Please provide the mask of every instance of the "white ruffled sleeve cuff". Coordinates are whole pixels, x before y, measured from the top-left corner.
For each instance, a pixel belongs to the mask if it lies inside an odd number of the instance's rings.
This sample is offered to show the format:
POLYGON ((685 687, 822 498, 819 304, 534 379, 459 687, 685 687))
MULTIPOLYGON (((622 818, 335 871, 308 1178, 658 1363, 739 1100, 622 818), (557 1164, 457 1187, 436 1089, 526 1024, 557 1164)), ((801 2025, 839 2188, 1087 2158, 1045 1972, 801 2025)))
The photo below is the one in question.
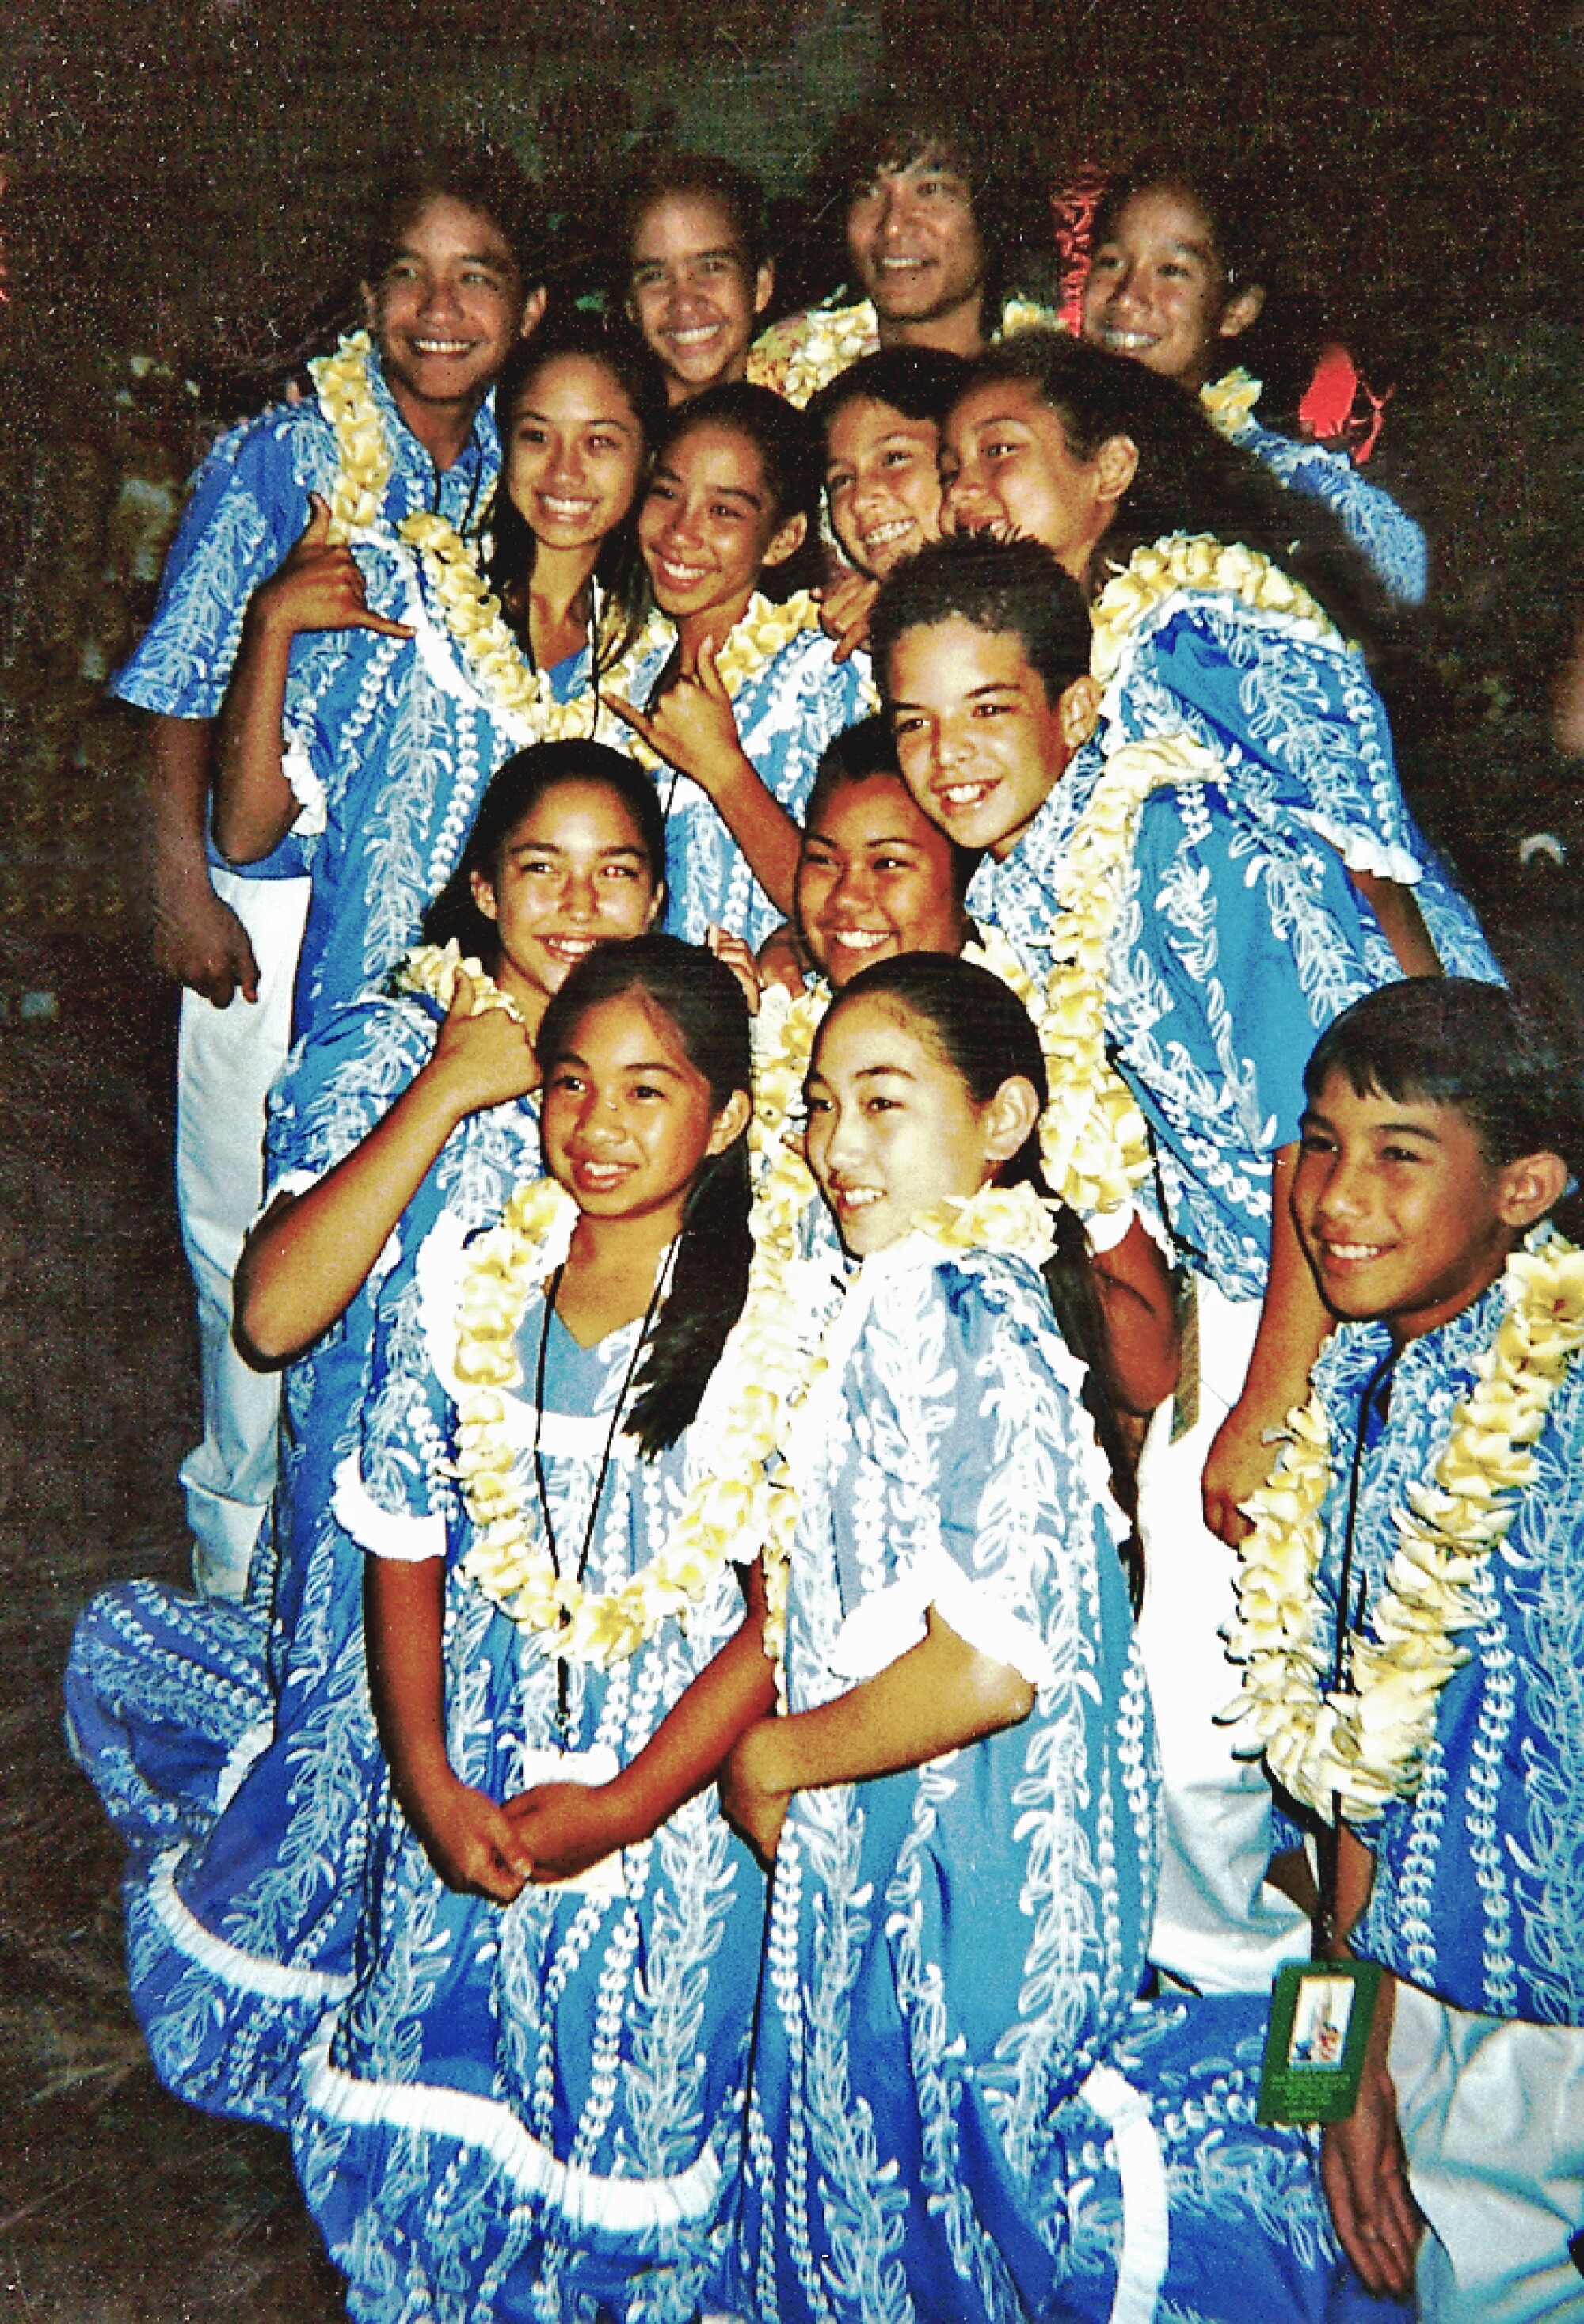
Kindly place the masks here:
POLYGON ((443 1516, 387 1511, 373 1499, 363 1482, 358 1455, 352 1453, 337 1469, 332 1503, 333 1514, 345 1531, 363 1550, 394 1562, 418 1563, 446 1557, 448 1546, 447 1529, 443 1516))
POLYGON ((858 1682, 874 1676, 922 1640, 926 1634, 926 1614, 931 1607, 972 1648, 1014 1669, 1033 1687, 1049 1686, 1054 1680, 1054 1669, 1045 1640, 1022 1613, 1014 1610, 993 1582, 972 1581, 938 1542, 920 1555, 887 1587, 866 1597, 850 1611, 838 1633, 829 1655, 830 1667, 839 1676, 858 1682))
POLYGON ((318 835, 325 831, 328 818, 326 789, 303 744, 288 737, 282 756, 282 770, 300 809, 291 827, 293 835, 302 837, 318 835))
POLYGON ((1339 854, 1348 870, 1391 881, 1407 888, 1417 885, 1422 878, 1422 866, 1410 851, 1355 826, 1344 826, 1311 809, 1302 819, 1339 854))

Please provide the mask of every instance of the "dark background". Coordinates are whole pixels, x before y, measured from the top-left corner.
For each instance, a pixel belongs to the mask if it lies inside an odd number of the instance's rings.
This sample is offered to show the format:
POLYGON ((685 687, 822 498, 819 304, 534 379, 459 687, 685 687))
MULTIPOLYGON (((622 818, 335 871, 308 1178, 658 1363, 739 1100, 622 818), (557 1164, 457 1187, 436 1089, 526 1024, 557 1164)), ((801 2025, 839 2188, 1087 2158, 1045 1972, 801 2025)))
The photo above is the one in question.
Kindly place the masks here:
POLYGON ((1547 696, 1584 590, 1579 568, 1578 272, 1571 233, 1580 10, 1415 0, 1357 8, 1064 0, 809 5, 806 0, 722 0, 637 10, 565 0, 536 19, 518 5, 233 0, 84 0, 13 17, 0 69, 0 221, 9 273, 0 313, 0 2307, 32 2324, 312 2324, 339 2310, 296 2200, 282 2141, 195 2116, 160 2094, 145 2064, 120 1978, 116 1848, 58 1739, 58 1678, 75 1612, 105 1579, 184 1568, 175 1467, 198 1429, 189 1304, 168 1192, 174 1000, 144 968, 136 717, 105 702, 102 684, 145 619, 186 474, 220 421, 264 401, 355 272, 353 221, 384 166, 418 129, 489 131, 540 171, 563 222, 551 259, 570 279, 591 263, 603 184, 640 138, 672 133, 762 168, 792 244, 788 297, 829 288, 829 239, 803 180, 834 111, 854 98, 882 43, 986 103, 1030 189, 1168 138, 1235 163, 1279 135, 1292 161, 1285 232, 1292 272, 1393 401, 1373 466, 1430 530, 1436 575, 1425 648, 1442 701, 1439 742, 1413 779, 1512 958, 1576 973, 1579 900, 1573 870, 1519 872, 1518 835, 1549 826, 1584 850, 1584 778, 1549 744, 1547 696))

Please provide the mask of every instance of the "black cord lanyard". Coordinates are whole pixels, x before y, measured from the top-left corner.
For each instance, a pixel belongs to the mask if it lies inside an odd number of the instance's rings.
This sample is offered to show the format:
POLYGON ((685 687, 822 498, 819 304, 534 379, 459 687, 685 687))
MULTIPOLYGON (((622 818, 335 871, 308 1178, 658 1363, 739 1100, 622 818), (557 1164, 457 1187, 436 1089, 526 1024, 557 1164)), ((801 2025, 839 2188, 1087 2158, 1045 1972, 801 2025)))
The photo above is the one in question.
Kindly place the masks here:
MULTIPOLYGON (((1387 1384, 1401 1351, 1394 1345, 1375 1367, 1365 1387, 1358 1409, 1346 1507, 1342 1563, 1338 1585, 1329 1692, 1353 1692, 1349 1638, 1361 1628, 1367 1590, 1367 1575, 1359 1575, 1357 1603, 1349 1618, 1348 1603, 1352 1586, 1357 1512, 1368 1434, 1383 1388, 1387 1384)), ((1327 1946, 1336 1938, 1338 1865, 1343 1801, 1339 1792, 1332 1792, 1330 1832, 1323 1837, 1321 1933, 1327 1946)))
MULTIPOLYGON (((670 1251, 661 1265, 611 1415, 573 1578, 579 1587, 583 1582, 618 1431, 633 1381, 671 1273, 670 1251)), ((550 1327, 565 1272, 565 1261, 555 1269, 544 1303, 536 1365, 532 1455, 544 1536, 558 1582, 561 1573, 542 1450, 542 1429, 550 1327)), ((564 1748, 570 1720, 570 1665, 565 1656, 557 1656, 557 1726, 564 1748)))

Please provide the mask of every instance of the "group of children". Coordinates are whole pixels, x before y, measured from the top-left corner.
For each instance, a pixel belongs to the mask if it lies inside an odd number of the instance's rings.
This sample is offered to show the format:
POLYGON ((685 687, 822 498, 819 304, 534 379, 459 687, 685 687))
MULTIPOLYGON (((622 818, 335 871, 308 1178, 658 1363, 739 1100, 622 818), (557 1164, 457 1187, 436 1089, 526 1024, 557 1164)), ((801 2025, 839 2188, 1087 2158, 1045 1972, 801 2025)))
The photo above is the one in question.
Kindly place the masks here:
POLYGON ((1264 295, 1216 194, 1186 175, 1120 186, 1097 219, 1081 340, 1016 309, 956 132, 897 107, 873 126, 847 211, 860 299, 753 332, 773 287, 747 181, 697 156, 651 168, 621 208, 635 331, 542 312, 501 185, 449 161, 393 202, 366 291, 370 332, 318 368, 316 394, 226 438, 201 472, 150 633, 121 687, 156 713, 169 908, 276 998, 190 997, 183 1026, 187 1232, 207 1264, 206 1445, 187 1473, 208 1595, 128 1582, 84 1614, 67 1683, 72 1741, 128 1842, 128 1973, 161 2078, 192 2102, 283 2127, 358 2319, 1278 2318, 1570 2313, 1583 2214, 1577 1391, 1584 1262, 1550 1225, 1584 1154, 1579 1047, 1506 991, 1473 916, 1403 803, 1382 693, 1418 536, 1348 463, 1255 427, 1249 393, 1199 400, 1264 295), (1273 1975, 1312 1947, 1383 1967, 1349 2113, 1318 2137, 1260 2098, 1273 1975), (258 1443, 225 1471, 227 1345, 287 1381, 278 1478, 258 1443), (300 930, 290 1065, 256 1120, 300 930))

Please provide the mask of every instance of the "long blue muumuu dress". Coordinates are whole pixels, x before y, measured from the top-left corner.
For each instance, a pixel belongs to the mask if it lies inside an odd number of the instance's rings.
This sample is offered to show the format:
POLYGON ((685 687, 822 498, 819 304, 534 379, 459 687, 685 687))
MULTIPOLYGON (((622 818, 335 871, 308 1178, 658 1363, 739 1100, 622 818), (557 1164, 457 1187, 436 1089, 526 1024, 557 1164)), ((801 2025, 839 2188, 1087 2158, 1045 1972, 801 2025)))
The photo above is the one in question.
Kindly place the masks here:
POLYGON ((792 1452, 801 1505, 786 1623, 788 1708, 808 1711, 875 1674, 921 1639, 930 1606, 971 1645, 1019 1670, 1037 1689, 1028 1720, 913 1770, 793 1795, 775 1859, 750 2085, 736 2310, 773 2324, 1026 2324, 1032 2318, 1289 2320, 1351 2313, 1306 2136, 1254 2123, 1264 2003, 1253 1996, 1139 2003, 1154 1874, 1156 1779, 1150 1709, 1116 1549, 1118 1522, 1078 1390, 1082 1375, 1056 1334, 1043 1284, 1022 1258, 976 1251, 952 1256, 914 1239, 870 1259, 853 1281, 792 1452))
MULTIPOLYGON (((763 1932, 764 1877, 719 1815, 711 1786, 621 1857, 622 1889, 606 1896, 530 1886, 507 1907, 446 1888, 388 1791, 376 1824, 355 1987, 313 2055, 294 2143, 306 2196, 348 2287, 357 2324, 478 2324, 478 2319, 590 2319, 607 2311, 632 2324, 690 2324, 727 2263, 743 2084, 763 1932)), ((357 1475, 343 1474, 338 1506, 373 1554, 449 1554, 445 1640, 449 1756, 461 1779, 502 1801, 548 1777, 523 1757, 558 1743, 556 1667, 537 1635, 523 1632, 458 1569, 472 1536, 448 1469, 460 1240, 443 1225, 421 1258, 421 1343, 408 1332, 384 1346, 357 1475)), ((571 1665, 567 1742, 629 1762, 743 1618, 744 1597, 727 1565, 681 1625, 672 1618, 610 1672, 571 1665)), ((545 1341, 545 1396, 539 1433, 559 1558, 575 1566, 638 1325, 584 1350, 553 1316, 545 1341)), ((588 1550, 588 1587, 618 1588, 663 1545, 709 1437, 707 1418, 653 1462, 618 1429, 588 1550)), ((536 1290, 521 1327, 523 1394, 506 1397, 518 1489, 534 1505, 533 1389, 545 1313, 536 1290)))
MULTIPOLYGON (((284 1458, 273 1513, 273 1557, 255 1559, 255 1595, 243 1609, 139 1580, 104 1591, 80 1618, 66 1681, 69 1739, 131 1851, 124 1889, 131 1995, 162 2081, 190 2104, 285 2127, 296 2105, 302 2051, 324 2011, 347 1990, 380 1753, 366 1685, 361 1617, 363 1559, 331 1506, 336 1467, 357 1444, 362 1403, 369 1388, 376 1301, 409 1280, 412 1252, 442 1213, 468 1229, 495 1218, 516 1180, 538 1168, 537 1111, 526 1100, 481 1111, 457 1127, 347 1313, 287 1371, 284 1458)), ((427 998, 375 995, 337 1011, 298 1052, 273 1097, 268 1174, 272 1194, 303 1189, 335 1167, 375 1126, 431 1056, 442 1012, 427 998)))

